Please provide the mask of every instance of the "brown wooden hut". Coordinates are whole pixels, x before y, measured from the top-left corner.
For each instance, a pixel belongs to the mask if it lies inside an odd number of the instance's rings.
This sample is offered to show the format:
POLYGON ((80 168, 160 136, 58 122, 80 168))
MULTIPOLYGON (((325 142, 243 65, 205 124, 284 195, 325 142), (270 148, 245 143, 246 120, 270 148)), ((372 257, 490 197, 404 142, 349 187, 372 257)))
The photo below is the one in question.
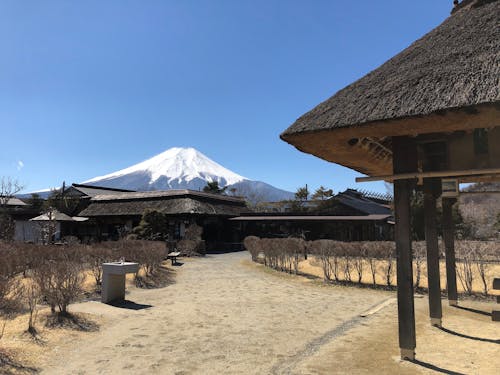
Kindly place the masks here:
MULTIPOLYGON (((500 69, 500 0, 466 0, 457 5, 450 16, 440 25, 381 66, 337 93, 301 117, 281 135, 282 139, 302 151, 356 170, 369 176, 363 180, 394 181, 397 259, 399 338, 402 358, 414 359, 416 345, 412 274, 412 257, 410 233, 410 191, 418 184, 424 191, 429 288, 429 306, 432 325, 441 325, 441 308, 437 236, 435 223, 436 199, 441 193, 442 178, 452 178, 454 183, 495 180, 500 180, 500 69)), ((457 300, 451 215, 452 199, 443 198, 444 236, 446 250, 448 298, 453 305, 457 300)))

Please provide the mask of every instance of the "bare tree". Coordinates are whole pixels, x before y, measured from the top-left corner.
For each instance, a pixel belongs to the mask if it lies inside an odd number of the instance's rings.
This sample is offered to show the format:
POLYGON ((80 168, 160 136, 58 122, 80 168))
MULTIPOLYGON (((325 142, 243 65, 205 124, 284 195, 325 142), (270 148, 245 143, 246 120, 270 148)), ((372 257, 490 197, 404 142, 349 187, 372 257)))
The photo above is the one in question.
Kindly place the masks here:
POLYGON ((2 177, 0 180, 0 239, 11 240, 13 239, 15 231, 15 224, 8 212, 8 204, 11 199, 24 188, 17 180, 10 177, 2 177))
POLYGON ((25 187, 20 184, 17 180, 10 177, 2 177, 0 180, 0 207, 5 207, 10 199, 11 199, 25 187))

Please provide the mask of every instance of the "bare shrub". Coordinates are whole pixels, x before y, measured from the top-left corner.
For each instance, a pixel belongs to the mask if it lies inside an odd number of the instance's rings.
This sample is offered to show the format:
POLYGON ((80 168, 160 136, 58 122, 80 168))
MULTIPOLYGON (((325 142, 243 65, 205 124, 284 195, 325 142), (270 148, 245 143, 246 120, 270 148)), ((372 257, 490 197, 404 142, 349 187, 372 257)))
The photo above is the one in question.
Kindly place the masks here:
POLYGON ((365 254, 369 267, 372 278, 372 284, 376 286, 377 264, 378 260, 381 256, 380 247, 381 249, 380 242, 363 242, 361 246, 362 246, 363 250, 363 254, 365 254))
POLYGON ((426 245, 425 241, 417 241, 412 243, 413 255, 415 263, 415 276, 414 287, 419 289, 421 280, 422 272, 422 266, 426 257, 426 245))
POLYGON ((99 290, 102 284, 102 263, 113 261, 113 251, 108 247, 103 246, 100 244, 95 244, 93 245, 88 245, 83 247, 84 255, 84 259, 88 265, 93 276, 96 284, 96 289, 99 290))
POLYGON ((251 254, 252 260, 252 261, 256 261, 258 260, 258 256, 260 252, 259 242, 260 240, 258 237, 254 236, 247 236, 243 241, 244 246, 247 251, 251 254))
POLYGON ((308 243, 308 251, 315 256, 319 258, 322 266, 324 278, 325 281, 331 281, 332 277, 331 278, 333 267, 334 246, 333 245, 334 241, 328 240, 316 240, 308 243))
POLYGON ((488 275, 488 270, 491 264, 489 260, 490 259, 489 246, 488 242, 470 241, 466 241, 465 243, 472 255, 473 261, 476 267, 478 275, 482 283, 484 296, 488 294, 490 279, 488 275))
POLYGON ((144 241, 140 245, 142 249, 143 253, 143 265, 145 272, 146 276, 151 276, 155 275, 166 255, 166 251, 165 246, 163 242, 144 241))
POLYGON ((177 242, 177 249, 182 255, 187 256, 199 256, 205 254, 205 246, 204 241, 198 240, 193 240, 183 239, 177 242))
POLYGON ((41 299, 41 295, 39 287, 36 283, 30 281, 28 284, 23 286, 22 290, 22 294, 24 302, 28 309, 29 316, 27 332, 35 336, 37 333, 35 326, 36 321, 38 312, 37 306, 41 299))
POLYGON ((195 223, 191 223, 186 229, 185 233, 184 238, 177 242, 176 248, 182 254, 186 256, 196 256, 205 255, 206 252, 205 243, 202 239, 203 228, 195 223))
POLYGON ((35 266, 33 272, 33 279, 39 289, 41 294, 49 305, 53 314, 57 306, 60 315, 68 315, 68 306, 78 298, 83 290, 84 275, 81 260, 81 252, 78 247, 56 246, 44 246, 39 248, 41 259, 35 266))
POLYGON ((186 228, 184 236, 184 239, 189 240, 193 240, 198 241, 202 240, 203 228, 195 223, 192 223, 186 228))
POLYGON ((394 273, 394 262, 395 248, 395 244, 392 242, 386 241, 388 242, 380 242, 380 247, 381 255, 384 261, 383 268, 387 287, 388 286, 392 286, 392 280, 394 273))
POLYGON ((352 251, 353 247, 352 247, 351 243, 345 242, 339 242, 338 241, 337 246, 340 252, 339 254, 342 258, 343 262, 343 268, 344 280, 350 282, 352 281, 351 268, 352 255, 352 251))
POLYGON ((459 246, 456 246, 457 253, 459 260, 457 263, 456 268, 457 275, 462 287, 467 294, 471 295, 473 291, 473 281, 474 277, 473 270, 473 250, 468 242, 469 241, 462 241, 459 246))
POLYGON ((306 251, 306 246, 305 241, 301 238, 289 238, 288 241, 288 245, 289 253, 293 258, 293 265, 295 274, 299 273, 298 272, 299 266, 299 260, 301 256, 305 257, 306 251))
POLYGON ((354 268, 358 277, 357 283, 361 283, 364 271, 364 264, 367 257, 367 248, 365 247, 363 242, 351 243, 352 248, 353 262, 354 268))
POLYGON ((81 243, 77 236, 66 236, 61 239, 61 242, 67 245, 78 245, 81 243))
MULTIPOLYGON (((110 250, 111 256, 121 260, 125 260, 139 263, 139 268, 144 270, 146 277, 149 277, 154 275, 161 265, 166 256, 166 247, 164 242, 160 241, 136 240, 120 240, 106 246, 111 246, 110 250)), ((136 273, 135 278, 138 282, 138 273, 136 273)), ((100 245, 103 246, 104 242, 100 245)))
POLYGON ((16 310, 18 307, 18 301, 16 297, 19 291, 19 280, 16 276, 19 271, 19 258, 16 253, 13 243, 0 242, 0 310, 16 310))

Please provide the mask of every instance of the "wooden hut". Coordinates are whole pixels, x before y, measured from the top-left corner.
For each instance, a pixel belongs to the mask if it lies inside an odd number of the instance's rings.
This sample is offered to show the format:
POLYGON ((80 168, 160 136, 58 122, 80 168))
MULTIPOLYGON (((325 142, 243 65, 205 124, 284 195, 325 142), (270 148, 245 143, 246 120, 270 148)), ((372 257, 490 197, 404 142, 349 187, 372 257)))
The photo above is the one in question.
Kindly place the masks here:
MULTIPOLYGON (((435 222, 436 198, 441 194, 443 178, 452 178, 451 183, 500 180, 500 69, 500 0, 466 0, 457 5, 450 16, 440 25, 378 68, 340 91, 301 117, 281 135, 282 139, 302 151, 356 170, 369 176, 364 179, 394 181, 397 261, 399 337, 402 358, 414 359, 416 343, 412 277, 412 256, 410 230, 410 193, 418 183, 424 191, 429 288, 429 299, 431 324, 441 325, 441 308, 437 238, 435 222)), ((455 304, 457 300, 451 215, 452 198, 443 198, 444 238, 446 251, 449 304, 455 304)), ((454 193, 447 191, 446 196, 454 193)))

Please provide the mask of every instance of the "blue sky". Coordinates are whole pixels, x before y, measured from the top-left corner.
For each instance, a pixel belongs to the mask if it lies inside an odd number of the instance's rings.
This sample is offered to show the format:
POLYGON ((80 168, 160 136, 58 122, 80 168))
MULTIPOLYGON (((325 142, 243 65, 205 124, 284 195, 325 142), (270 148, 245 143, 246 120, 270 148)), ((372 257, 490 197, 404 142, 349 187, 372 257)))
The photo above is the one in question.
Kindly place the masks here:
POLYGON ((355 172, 302 153, 279 139, 279 135, 301 115, 342 88, 375 68, 443 21, 452 9, 452 0, 399 1, 394 0, 328 1, 219 0, 205 1, 102 0, 94 1, 33 1, 3 0, 0 5, 0 126, 2 130, 0 154, 0 176, 10 176, 22 182, 29 191, 81 181, 129 166, 175 146, 195 148, 236 173, 292 191, 307 183, 312 190, 322 185, 338 191, 350 186, 385 192, 383 183, 359 184, 354 183, 355 172))

